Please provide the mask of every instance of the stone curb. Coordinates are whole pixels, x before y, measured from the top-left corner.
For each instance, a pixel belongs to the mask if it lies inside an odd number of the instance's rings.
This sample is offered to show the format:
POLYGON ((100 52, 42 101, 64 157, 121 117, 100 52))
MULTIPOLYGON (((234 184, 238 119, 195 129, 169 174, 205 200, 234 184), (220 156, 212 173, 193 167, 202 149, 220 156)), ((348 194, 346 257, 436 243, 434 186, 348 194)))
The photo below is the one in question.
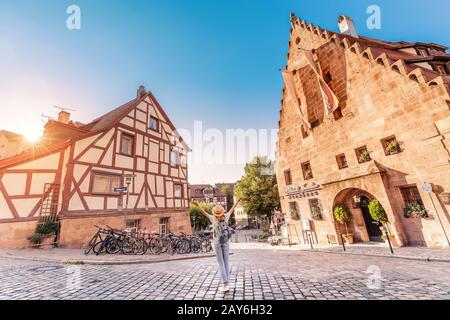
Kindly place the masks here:
POLYGON ((325 253, 341 255, 347 255, 364 256, 377 257, 392 258, 408 260, 422 261, 429 262, 443 262, 450 263, 450 259, 444 259, 429 257, 415 257, 400 255, 386 255, 380 254, 360 253, 344 252, 340 252, 325 250, 319 250, 315 249, 313 250, 303 250, 300 252, 306 252, 325 253))
MULTIPOLYGON (((208 255, 190 256, 183 256, 172 258, 163 259, 157 260, 128 260, 118 261, 96 260, 70 259, 56 259, 48 258, 28 257, 8 255, 0 255, 0 259, 2 258, 7 259, 22 260, 42 262, 59 263, 65 264, 80 265, 121 265, 144 264, 151 264, 164 262, 175 261, 187 260, 205 258, 215 257, 215 254, 206 254, 208 255)), ((229 254, 232 255, 232 253, 229 254)))

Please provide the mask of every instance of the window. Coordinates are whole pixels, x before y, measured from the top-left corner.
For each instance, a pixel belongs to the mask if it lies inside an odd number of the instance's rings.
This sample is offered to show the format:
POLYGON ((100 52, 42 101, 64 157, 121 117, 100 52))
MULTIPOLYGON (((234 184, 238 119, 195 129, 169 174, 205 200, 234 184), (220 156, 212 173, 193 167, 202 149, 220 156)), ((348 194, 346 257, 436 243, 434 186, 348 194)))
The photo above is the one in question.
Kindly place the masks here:
POLYGON ((285 170, 284 172, 284 176, 286 185, 290 185, 292 184, 292 180, 291 171, 289 170, 285 170))
POLYGON ((171 150, 170 155, 170 162, 171 166, 175 166, 179 165, 180 159, 178 151, 174 150, 171 150))
POLYGON ((309 199, 309 203, 311 212, 311 218, 314 220, 321 220, 323 219, 322 210, 319 200, 320 199, 309 199))
POLYGON ((315 128, 319 126, 320 124, 320 120, 318 119, 314 120, 311 122, 311 128, 315 128))
POLYGON ((311 179, 313 178, 313 174, 311 168, 311 166, 309 162, 306 162, 301 165, 301 166, 303 174, 304 179, 307 180, 311 179))
POLYGON ((160 235, 164 235, 168 233, 169 233, 169 218, 160 218, 159 225, 159 233, 160 235))
POLYGON ((336 155, 336 159, 338 166, 339 169, 343 169, 348 168, 348 162, 347 162, 345 154, 341 154, 337 156, 336 155))
POLYGON ((302 136, 303 139, 308 137, 308 132, 306 128, 305 129, 305 125, 302 124, 301 126, 301 130, 302 136))
POLYGON ((333 116, 335 120, 338 120, 342 118, 343 116, 342 111, 340 107, 337 108, 337 109, 333 111, 333 116))
POLYGON ((139 226, 140 220, 136 219, 132 219, 134 220, 128 220, 126 221, 126 225, 125 230, 132 232, 137 232, 139 230, 139 226))
POLYGON ((434 70, 440 74, 442 75, 446 75, 447 73, 447 72, 444 66, 442 65, 434 65, 434 70))
POLYGON ((174 184, 174 197, 177 198, 182 198, 183 196, 183 186, 180 184, 174 184))
POLYGON ((299 220, 300 218, 299 210, 298 207, 298 203, 296 202, 290 202, 289 205, 291 218, 294 220, 299 220))
POLYGON ((114 188, 120 187, 121 183, 121 176, 117 175, 111 175, 100 173, 94 173, 93 176, 92 193, 107 194, 113 194, 114 192, 114 188))
POLYGON ((155 131, 159 131, 159 120, 155 117, 151 116, 150 119, 149 123, 149 127, 150 129, 155 131))
POLYGON ((419 192, 417 187, 415 186, 410 186, 408 187, 404 187, 400 188, 403 200, 406 206, 413 205, 423 205, 423 203, 419 192))
POLYGON ((428 55, 428 53, 426 49, 417 49, 418 55, 422 56, 423 57, 427 57, 428 55))
POLYGON ((366 145, 355 150, 356 155, 359 163, 363 163, 366 162, 371 161, 370 153, 368 151, 366 145))
POLYGON ((385 155, 393 155, 401 152, 400 144, 397 141, 395 136, 391 136, 382 140, 381 141, 384 151, 385 151, 385 155))
POLYGON ((120 149, 120 153, 125 155, 132 156, 133 154, 134 137, 133 136, 122 133, 121 136, 120 149))

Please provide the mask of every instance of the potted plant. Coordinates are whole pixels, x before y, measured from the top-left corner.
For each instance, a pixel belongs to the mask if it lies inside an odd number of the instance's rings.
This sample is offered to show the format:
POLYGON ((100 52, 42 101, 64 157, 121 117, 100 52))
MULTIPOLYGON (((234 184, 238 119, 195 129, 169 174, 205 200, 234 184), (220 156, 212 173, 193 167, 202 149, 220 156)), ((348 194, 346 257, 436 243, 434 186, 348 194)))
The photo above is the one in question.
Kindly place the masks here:
POLYGON ((389 221, 386 213, 383 207, 379 201, 375 199, 374 198, 369 204, 368 208, 371 216, 373 220, 374 220, 382 225, 385 232, 386 233, 382 235, 382 239, 387 242, 387 236, 389 236, 389 240, 394 246, 398 246, 394 235, 391 235, 388 230, 389 230, 388 225, 389 221))
POLYGON ((412 203, 413 204, 408 204, 404 209, 404 215, 406 218, 415 217, 424 219, 429 218, 429 216, 428 212, 422 204, 412 203))
POLYGON ((391 155, 399 153, 401 150, 399 143, 396 140, 392 140, 386 144, 385 150, 387 155, 391 155))
POLYGON ((343 235, 344 238, 348 244, 353 244, 354 240, 353 239, 353 235, 348 232, 348 228, 347 224, 352 221, 352 215, 351 213, 345 204, 339 204, 334 207, 333 214, 335 219, 337 223, 345 225, 346 233, 347 234, 343 235))
POLYGON ((54 244, 56 236, 59 230, 59 222, 51 219, 47 219, 39 221, 36 227, 34 234, 29 237, 28 236, 28 240, 36 247, 50 246, 54 244))
POLYGON ((311 170, 309 169, 308 168, 305 172, 305 178, 306 180, 314 178, 313 177, 313 175, 311 170))
POLYGON ((362 163, 367 162, 371 160, 370 153, 366 150, 362 150, 360 154, 359 155, 359 159, 358 159, 360 163, 362 163))

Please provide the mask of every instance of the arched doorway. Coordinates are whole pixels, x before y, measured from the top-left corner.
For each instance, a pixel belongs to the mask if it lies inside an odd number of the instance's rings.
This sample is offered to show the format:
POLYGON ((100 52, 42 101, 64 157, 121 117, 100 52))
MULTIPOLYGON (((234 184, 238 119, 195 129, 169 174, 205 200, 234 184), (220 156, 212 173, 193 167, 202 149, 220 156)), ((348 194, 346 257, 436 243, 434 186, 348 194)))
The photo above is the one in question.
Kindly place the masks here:
MULTIPOLYGON (((349 233, 353 235, 355 242, 367 242, 369 241, 382 242, 382 231, 379 224, 374 221, 370 214, 369 207, 369 203, 376 198, 370 193, 362 189, 356 188, 345 188, 336 194, 333 204, 333 209, 338 204, 342 204, 346 206, 352 215, 352 220, 348 225, 349 233)), ((336 230, 339 235, 346 231, 342 225, 336 224, 336 230)))
POLYGON ((368 207, 370 202, 369 198, 364 195, 360 195, 360 202, 359 207, 363 216, 367 231, 370 241, 373 241, 382 242, 382 231, 381 231, 379 223, 374 220, 373 219, 371 215, 368 207))

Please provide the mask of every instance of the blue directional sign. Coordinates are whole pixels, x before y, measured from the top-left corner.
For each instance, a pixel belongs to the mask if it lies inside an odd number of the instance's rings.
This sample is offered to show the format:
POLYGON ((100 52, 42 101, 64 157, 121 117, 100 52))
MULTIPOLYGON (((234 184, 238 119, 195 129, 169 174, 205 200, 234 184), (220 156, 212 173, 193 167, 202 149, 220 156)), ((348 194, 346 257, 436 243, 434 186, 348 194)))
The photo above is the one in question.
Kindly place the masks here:
POLYGON ((127 187, 125 186, 121 187, 114 188, 114 192, 123 192, 127 191, 127 187))

